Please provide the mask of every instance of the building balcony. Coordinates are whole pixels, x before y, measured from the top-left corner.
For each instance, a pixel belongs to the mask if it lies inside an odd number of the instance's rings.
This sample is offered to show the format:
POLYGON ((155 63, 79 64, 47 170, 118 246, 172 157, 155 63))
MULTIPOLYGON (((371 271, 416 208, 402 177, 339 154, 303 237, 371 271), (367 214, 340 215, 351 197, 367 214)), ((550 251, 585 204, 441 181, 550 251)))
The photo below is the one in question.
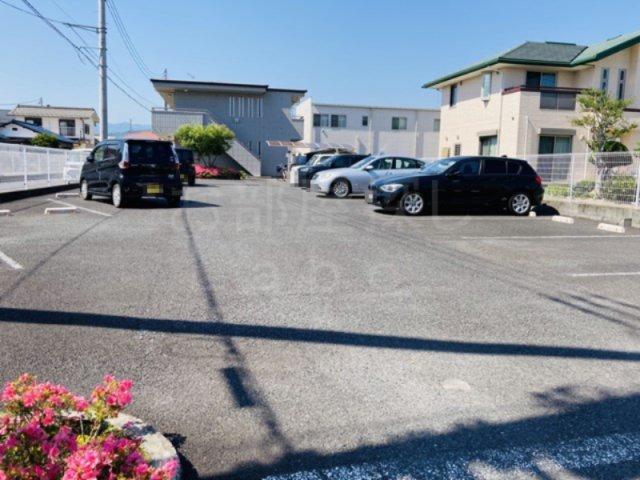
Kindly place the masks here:
POLYGON ((59 127, 60 133, 60 135, 71 138, 76 138, 77 136, 75 127, 71 126, 61 126, 59 127))
POLYGON ((579 88, 553 87, 532 87, 524 85, 510 87, 503 90, 502 94, 507 95, 520 92, 530 92, 539 94, 539 108, 542 110, 556 110, 575 111, 576 107, 576 97, 584 90, 579 88))

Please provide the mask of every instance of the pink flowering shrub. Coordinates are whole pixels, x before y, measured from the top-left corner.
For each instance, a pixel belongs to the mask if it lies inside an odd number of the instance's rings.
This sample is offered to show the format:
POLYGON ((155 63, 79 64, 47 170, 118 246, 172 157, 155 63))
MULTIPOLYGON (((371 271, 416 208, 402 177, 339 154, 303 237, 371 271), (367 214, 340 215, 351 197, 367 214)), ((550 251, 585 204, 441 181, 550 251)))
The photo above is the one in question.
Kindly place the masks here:
POLYGON ((15 381, 6 384, 0 398, 0 480, 171 480, 178 466, 176 462, 170 462, 158 469, 152 468, 144 457, 140 447, 141 439, 127 437, 125 432, 109 425, 106 420, 117 416, 132 401, 131 392, 132 382, 128 380, 119 381, 109 375, 105 376, 103 383, 94 389, 89 400, 74 394, 63 387, 49 383, 38 383, 35 377, 25 374, 15 381))
POLYGON ((208 167, 199 165, 195 165, 196 178, 225 179, 240 179, 242 175, 238 170, 230 168, 216 167, 208 167))

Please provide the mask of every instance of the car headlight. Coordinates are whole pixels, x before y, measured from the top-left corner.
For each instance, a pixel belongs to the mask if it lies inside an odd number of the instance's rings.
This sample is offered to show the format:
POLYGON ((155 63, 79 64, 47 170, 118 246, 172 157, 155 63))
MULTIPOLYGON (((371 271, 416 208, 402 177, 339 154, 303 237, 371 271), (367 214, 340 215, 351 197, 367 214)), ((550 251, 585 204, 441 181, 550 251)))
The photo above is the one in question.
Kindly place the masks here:
POLYGON ((380 189, 381 190, 385 192, 391 193, 395 192, 400 189, 403 188, 403 185, 398 183, 394 183, 390 184, 386 184, 381 186, 380 189))

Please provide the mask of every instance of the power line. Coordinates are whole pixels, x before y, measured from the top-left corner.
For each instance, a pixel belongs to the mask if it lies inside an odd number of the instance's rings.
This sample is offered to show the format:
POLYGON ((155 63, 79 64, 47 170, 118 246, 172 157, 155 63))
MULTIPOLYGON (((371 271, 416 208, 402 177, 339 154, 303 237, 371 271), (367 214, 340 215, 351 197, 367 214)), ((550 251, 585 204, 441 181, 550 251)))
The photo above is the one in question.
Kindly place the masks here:
MULTIPOLYGON (((22 0, 25 4, 33 13, 36 16, 45 22, 49 26, 60 36, 67 41, 81 58, 85 58, 94 68, 98 69, 98 65, 93 58, 86 53, 83 48, 78 46, 49 20, 45 17, 27 0, 22 0)), ((138 105, 145 110, 150 111, 150 109, 135 98, 121 86, 110 77, 108 75, 107 77, 110 83, 138 105)))
POLYGON ((35 103, 40 101, 40 97, 35 99, 26 101, 22 101, 7 103, 0 103, 0 106, 8 106, 15 105, 26 104, 35 103))
MULTIPOLYGON (((133 94, 143 101, 152 106, 154 102, 144 97, 122 78, 113 67, 108 68, 110 73, 114 76, 133 94)), ((87 42, 83 36, 78 33, 75 29, 72 29, 73 32, 83 44, 86 49, 86 53, 93 58, 93 61, 97 64, 99 60, 99 56, 87 42)), ((77 20, 70 15, 56 0, 50 0, 65 16, 74 22, 77 20)), ((110 63, 118 66, 113 57, 109 55, 110 63)))
POLYGON ((106 2, 112 17, 125 46, 134 62, 138 68, 145 77, 152 77, 156 76, 147 65, 144 61, 132 40, 120 15, 114 0, 106 0, 106 2))
MULTIPOLYGON (((96 27, 85 25, 73 23, 66 22, 49 18, 50 17, 42 17, 45 18, 49 21, 53 23, 61 24, 67 26, 71 28, 77 28, 92 31, 96 31, 96 27)), ((34 13, 27 10, 21 8, 5 0, 0 0, 0 4, 1 3, 9 7, 21 12, 33 16, 40 17, 34 13)))

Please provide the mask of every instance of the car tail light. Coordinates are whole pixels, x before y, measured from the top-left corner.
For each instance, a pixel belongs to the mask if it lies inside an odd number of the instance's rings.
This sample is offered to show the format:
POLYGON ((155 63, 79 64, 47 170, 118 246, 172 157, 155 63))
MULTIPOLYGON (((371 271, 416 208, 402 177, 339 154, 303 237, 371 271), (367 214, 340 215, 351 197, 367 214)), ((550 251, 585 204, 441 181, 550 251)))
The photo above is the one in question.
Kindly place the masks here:
POLYGON ((121 160, 118 165, 120 169, 125 169, 129 168, 130 164, 128 160, 121 160))
POLYGON ((538 175, 536 175, 535 180, 538 184, 542 184, 542 178, 538 175))

